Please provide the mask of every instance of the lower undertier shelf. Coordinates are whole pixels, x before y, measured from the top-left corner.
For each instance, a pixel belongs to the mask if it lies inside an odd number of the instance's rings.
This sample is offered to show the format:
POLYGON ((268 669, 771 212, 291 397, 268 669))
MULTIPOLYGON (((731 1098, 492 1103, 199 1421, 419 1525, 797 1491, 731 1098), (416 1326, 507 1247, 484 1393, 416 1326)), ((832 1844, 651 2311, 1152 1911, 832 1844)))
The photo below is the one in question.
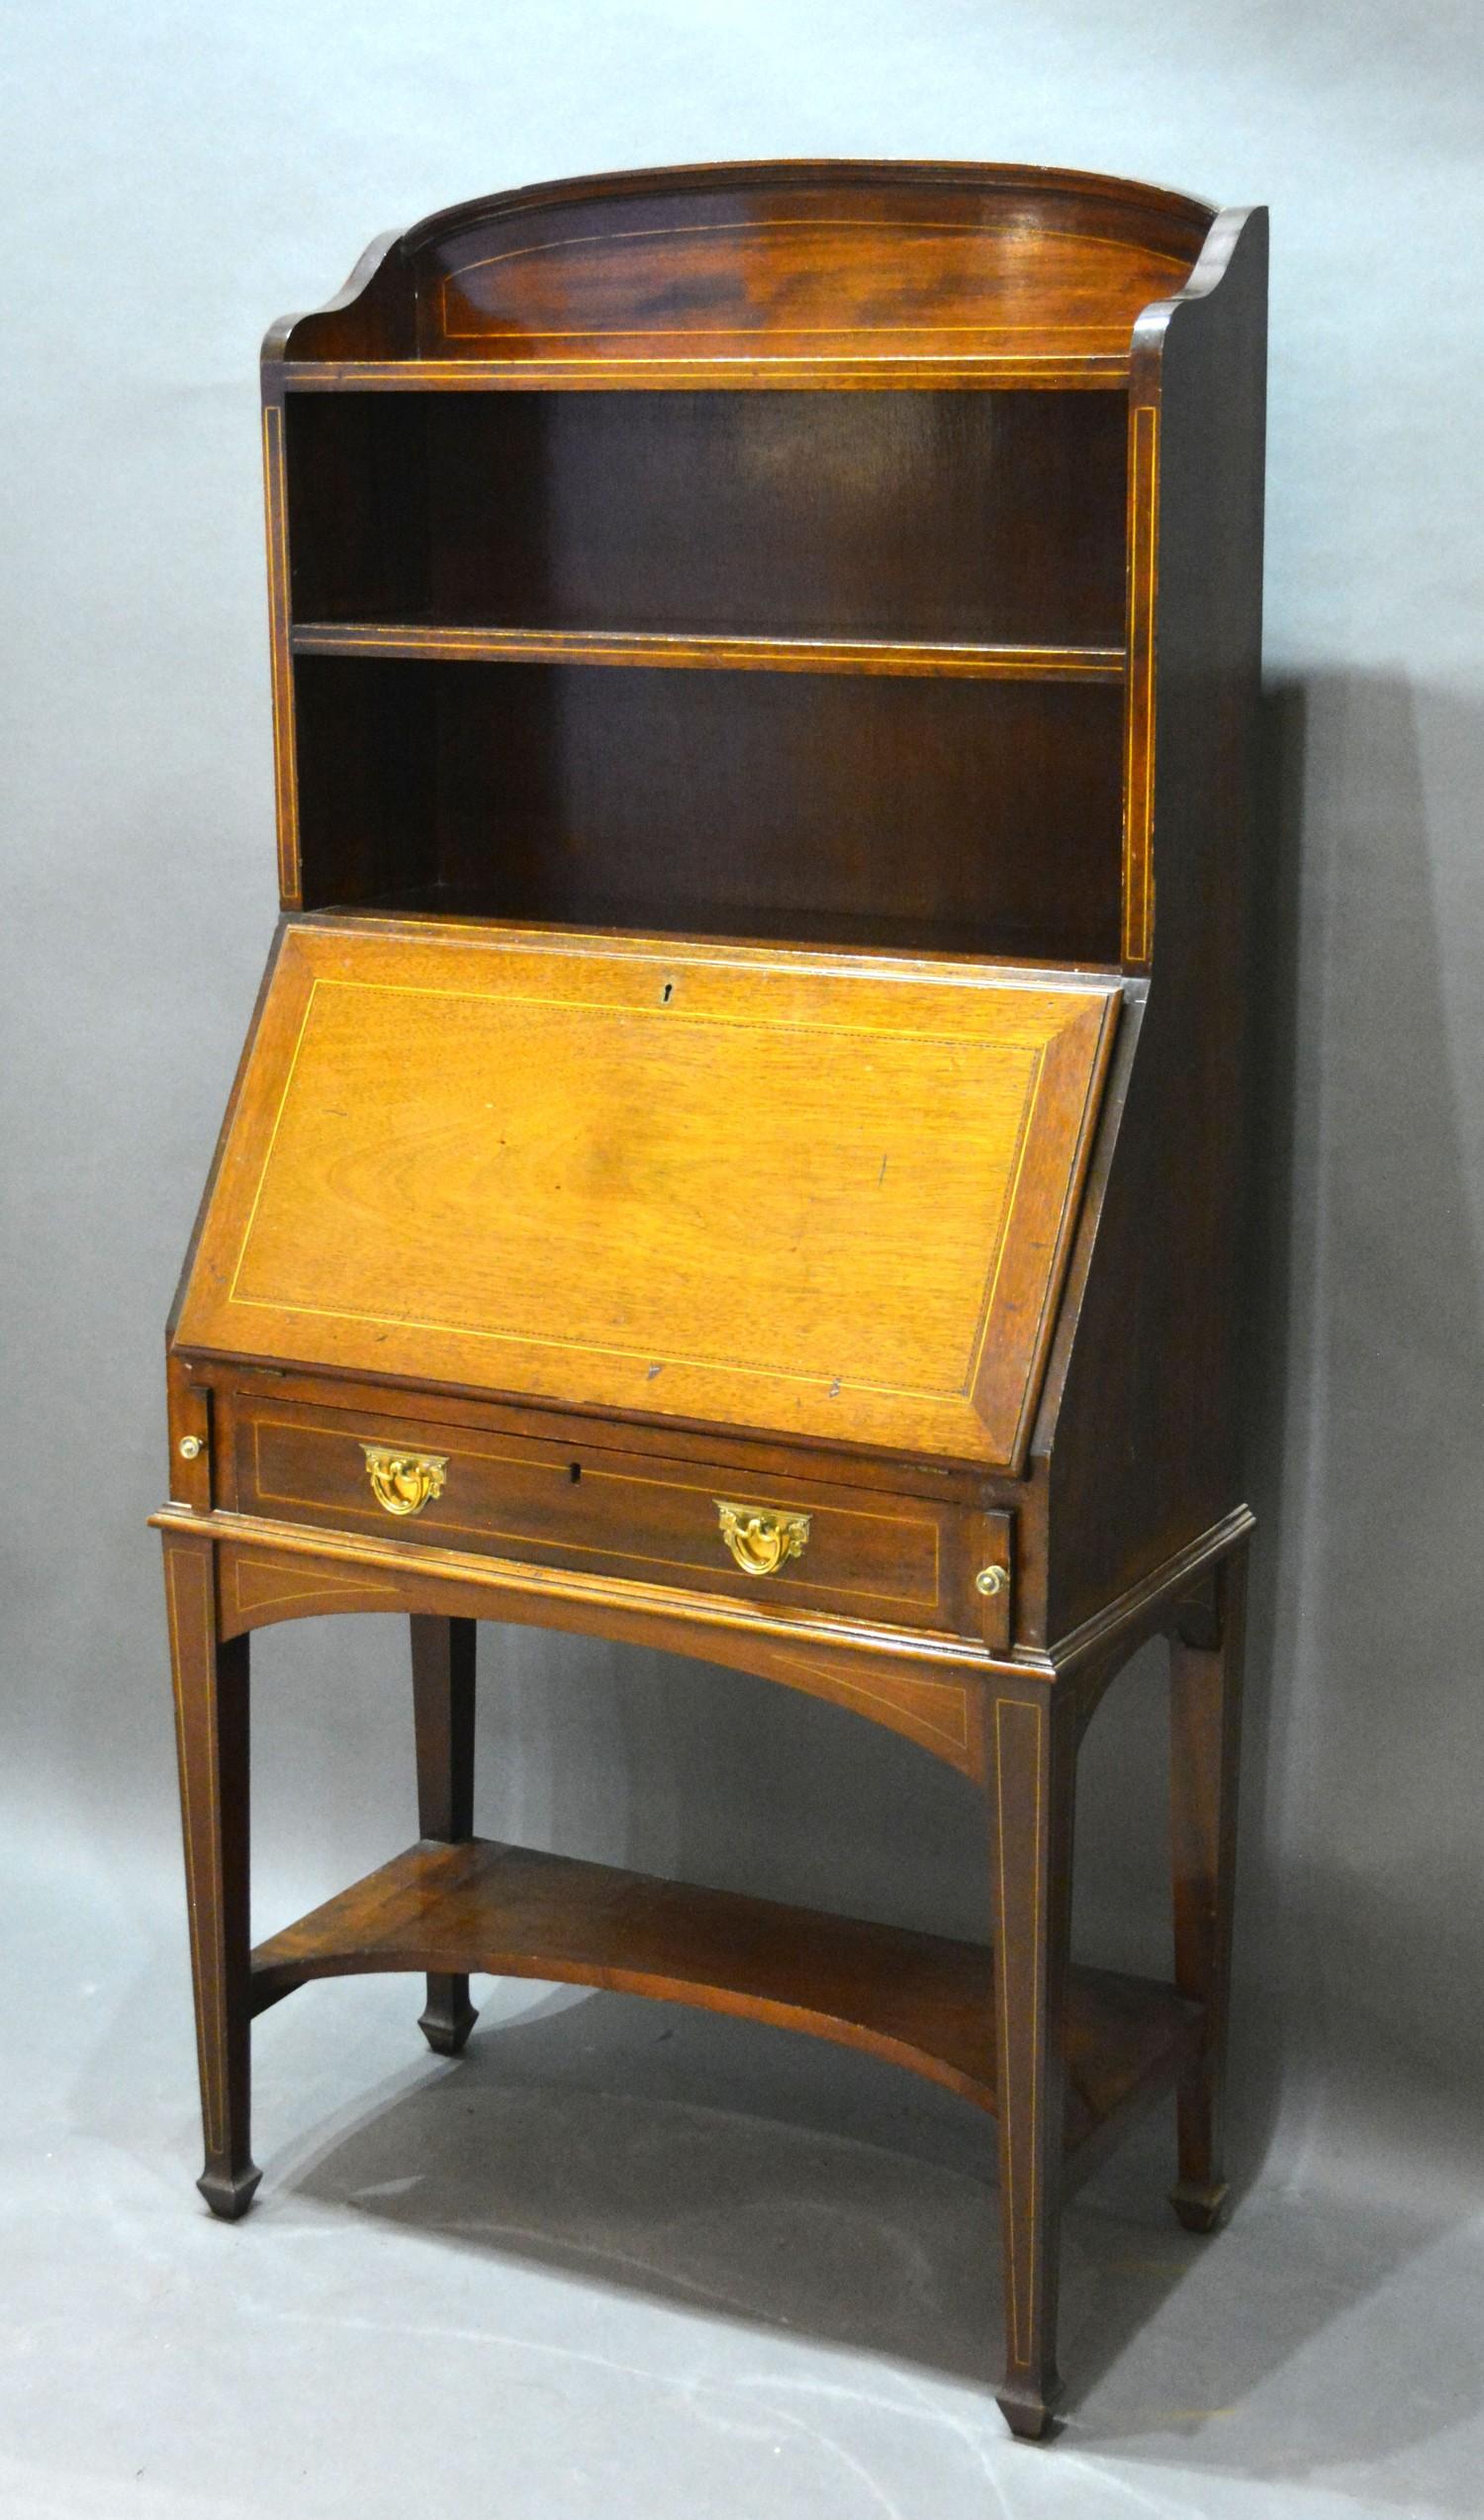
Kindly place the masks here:
MULTIPOLYGON (((252 1958, 254 2013, 315 1978, 385 1972, 512 1976, 589 1985, 764 2020, 872 2053, 934 2080, 991 2111, 995 2108, 994 1972, 991 1948, 657 1878, 478 1838, 456 1846, 425 1842, 414 1847, 261 1945, 252 1958)), ((1067 2016, 1067 2150, 1073 2153, 1125 2109, 1167 2089, 1199 2042, 1202 2014, 1168 1986, 1100 1970, 1073 1969, 1067 2016)))

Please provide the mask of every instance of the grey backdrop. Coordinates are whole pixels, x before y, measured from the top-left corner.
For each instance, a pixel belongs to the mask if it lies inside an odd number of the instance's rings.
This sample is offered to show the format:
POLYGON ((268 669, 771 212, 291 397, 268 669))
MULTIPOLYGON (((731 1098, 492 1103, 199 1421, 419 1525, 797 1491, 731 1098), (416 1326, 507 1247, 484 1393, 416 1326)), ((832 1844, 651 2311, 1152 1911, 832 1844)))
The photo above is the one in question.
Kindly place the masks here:
MULTIPOLYGON (((1263 1518, 1252 1665, 1238 2050, 1245 2155, 1378 2179, 1389 2195, 1463 2174, 1484 2056, 1481 1238, 1484 1227, 1484 693, 1480 269, 1484 167, 1477 0, 1304 7, 1261 0, 630 0, 628 5, 195 0, 10 0, 3 503, 5 1325, 3 1819, 10 1858, 38 1881, 82 1867, 101 1928, 126 1913, 167 1957, 156 1995, 185 2018, 184 1943, 157 1551, 144 1520, 163 1492, 161 1327, 275 916, 255 355, 268 319, 324 300, 373 233, 489 188, 615 165, 773 154, 979 156, 1093 166, 1273 210, 1273 278, 1266 660, 1264 1282, 1255 1294, 1254 1497, 1263 1518)), ((971 1932, 984 1919, 983 1853, 972 1795, 905 1745, 785 1692, 635 1651, 484 1628, 480 1824, 591 1854, 971 1932)), ((264 1928, 382 1857, 413 1833, 405 1639, 391 1622, 359 1621, 271 1632, 257 1647, 257 1835, 264 1928)), ((1078 1907, 1087 1950, 1159 1966, 1165 1947, 1159 1673, 1145 1665, 1088 1738, 1078 1907)), ((754 2105, 786 2105, 761 2067, 754 2105)))

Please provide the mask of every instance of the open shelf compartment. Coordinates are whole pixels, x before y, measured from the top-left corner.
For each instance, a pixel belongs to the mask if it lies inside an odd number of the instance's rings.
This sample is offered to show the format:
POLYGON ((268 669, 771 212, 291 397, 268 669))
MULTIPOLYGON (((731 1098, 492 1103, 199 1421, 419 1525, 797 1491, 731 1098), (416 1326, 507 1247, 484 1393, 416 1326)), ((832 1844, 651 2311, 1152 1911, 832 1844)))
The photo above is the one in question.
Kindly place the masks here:
POLYGON ((832 398, 770 392, 483 396, 462 394, 291 396, 285 408, 292 618, 298 625, 505 630, 843 643, 904 648, 1119 649, 1124 637, 1126 411, 1114 396, 863 392, 832 398))
POLYGON ((997 681, 721 672, 654 674, 641 668, 319 655, 297 663, 298 814, 304 906, 407 906, 407 897, 499 918, 591 926, 639 925, 669 933, 883 944, 1056 961, 1114 963, 1120 947, 1123 693, 1120 681, 997 681))
MULTIPOLYGON (((595 1986, 762 2019, 877 2055, 945 2086, 992 2112, 996 2107, 993 1953, 985 1946, 695 1886, 478 1838, 456 1846, 420 1842, 260 1946, 252 1957, 253 2008, 259 2012, 311 1979, 379 1972, 505 1975, 595 1986)), ((1100 1970, 1075 1969, 1067 2010, 1066 2144, 1075 2152, 1117 2113, 1167 2087, 1196 2048, 1201 2011, 1168 1986, 1100 1970)))

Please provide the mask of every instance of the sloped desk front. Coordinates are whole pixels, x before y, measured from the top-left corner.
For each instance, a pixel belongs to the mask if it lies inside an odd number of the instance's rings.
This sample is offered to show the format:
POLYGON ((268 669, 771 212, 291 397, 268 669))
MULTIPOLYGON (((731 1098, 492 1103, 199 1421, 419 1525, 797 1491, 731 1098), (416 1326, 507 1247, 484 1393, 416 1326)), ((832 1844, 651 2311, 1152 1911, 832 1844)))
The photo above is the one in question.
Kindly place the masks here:
POLYGON ((177 1327, 181 1349, 893 1451, 1017 1469, 1021 1463, 1118 1005, 1117 984, 878 959, 867 965, 699 945, 291 923, 283 934, 177 1327))

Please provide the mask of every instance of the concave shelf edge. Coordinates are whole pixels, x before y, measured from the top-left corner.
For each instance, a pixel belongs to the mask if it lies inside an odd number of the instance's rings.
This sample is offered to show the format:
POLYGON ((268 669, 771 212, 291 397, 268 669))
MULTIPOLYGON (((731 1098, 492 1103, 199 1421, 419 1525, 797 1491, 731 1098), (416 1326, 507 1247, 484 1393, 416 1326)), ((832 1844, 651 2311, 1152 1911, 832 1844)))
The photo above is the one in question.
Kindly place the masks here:
MULTIPOLYGON (((987 1947, 663 1879, 477 1838, 459 1845, 418 1843, 261 1945, 252 1955, 253 2012, 259 2013, 313 1978, 386 1972, 513 1976, 594 1986, 764 2020, 871 2053, 943 2085, 990 2112, 996 2107, 992 1951, 987 1947)), ((1067 2151, 1075 2153, 1113 2119, 1168 2088, 1199 2043, 1202 2014, 1172 1988, 1107 1971, 1073 1969, 1067 2024, 1067 2151)))

